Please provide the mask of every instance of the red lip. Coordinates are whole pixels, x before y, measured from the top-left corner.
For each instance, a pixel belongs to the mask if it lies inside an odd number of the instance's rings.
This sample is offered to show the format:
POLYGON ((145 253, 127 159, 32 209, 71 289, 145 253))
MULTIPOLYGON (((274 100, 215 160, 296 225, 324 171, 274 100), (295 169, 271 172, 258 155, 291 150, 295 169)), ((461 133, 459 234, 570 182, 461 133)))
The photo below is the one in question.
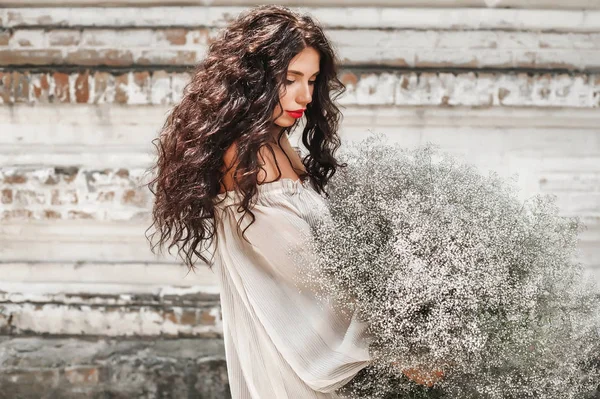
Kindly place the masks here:
POLYGON ((287 111, 289 115, 290 115, 295 118, 299 118, 302 117, 304 110, 305 109, 301 109, 299 110, 291 111, 287 111))

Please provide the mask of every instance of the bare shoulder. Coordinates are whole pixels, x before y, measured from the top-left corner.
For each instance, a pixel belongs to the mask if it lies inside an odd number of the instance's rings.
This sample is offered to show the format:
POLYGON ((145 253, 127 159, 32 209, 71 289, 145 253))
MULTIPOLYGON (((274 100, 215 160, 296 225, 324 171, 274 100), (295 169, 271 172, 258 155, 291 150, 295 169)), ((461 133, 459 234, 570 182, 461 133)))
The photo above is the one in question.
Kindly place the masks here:
POLYGON ((289 178, 295 180, 300 179, 283 149, 275 145, 264 145, 259 151, 259 156, 258 158, 260 169, 257 177, 259 184, 271 182, 284 178, 289 178))
POLYGON ((225 168, 230 168, 234 164, 237 153, 237 142, 233 142, 227 149, 224 154, 223 159, 224 164, 225 168))
MULTIPOLYGON (((259 150, 258 157, 259 170, 257 178, 259 184, 271 182, 283 178, 289 178, 295 180, 300 178, 292 166, 285 153, 278 145, 265 145, 259 150), (281 171, 281 176, 278 175, 281 171)), ((234 183, 233 174, 236 167, 237 147, 237 143, 235 142, 228 147, 223 156, 223 186, 220 191, 222 194, 225 190, 230 191, 234 189, 234 183)))
POLYGON ((237 143, 235 142, 229 146, 225 152, 222 159, 223 163, 221 169, 223 176, 222 182, 219 193, 223 193, 226 191, 230 191, 234 190, 234 180, 233 175, 235 171, 237 165, 236 161, 237 153, 237 143))

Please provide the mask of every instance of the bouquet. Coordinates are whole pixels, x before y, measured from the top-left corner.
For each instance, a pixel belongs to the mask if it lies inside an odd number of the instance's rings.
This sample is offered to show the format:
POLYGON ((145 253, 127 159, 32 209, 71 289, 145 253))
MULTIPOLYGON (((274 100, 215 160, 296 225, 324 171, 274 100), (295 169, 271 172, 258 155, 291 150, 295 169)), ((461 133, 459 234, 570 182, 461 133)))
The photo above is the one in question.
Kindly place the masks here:
POLYGON ((350 398, 579 398, 593 392, 600 383, 600 311, 597 288, 585 283, 582 266, 576 259, 577 235, 584 227, 579 219, 559 216, 554 197, 540 195, 523 202, 518 200, 514 182, 502 179, 494 172, 485 177, 472 166, 458 162, 429 144, 411 151, 386 142, 384 134, 372 134, 359 143, 347 145, 339 156, 346 166, 329 181, 328 215, 314 227, 314 236, 308 244, 316 254, 317 261, 306 265, 306 279, 328 298, 343 304, 369 324, 373 362, 337 393, 350 398), (444 376, 433 384, 416 384, 406 370, 441 370, 444 376))

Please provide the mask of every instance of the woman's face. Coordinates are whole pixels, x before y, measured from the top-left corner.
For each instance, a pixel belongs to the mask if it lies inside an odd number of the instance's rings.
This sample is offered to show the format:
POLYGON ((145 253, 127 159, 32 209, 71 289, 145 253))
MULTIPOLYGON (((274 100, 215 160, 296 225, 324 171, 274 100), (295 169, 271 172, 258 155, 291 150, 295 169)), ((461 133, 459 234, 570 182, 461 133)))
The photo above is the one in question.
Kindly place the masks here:
POLYGON ((291 61, 288 67, 286 80, 280 92, 280 101, 284 111, 282 115, 278 117, 281 112, 281 108, 278 104, 273 113, 274 124, 280 127, 288 127, 293 125, 297 119, 302 117, 302 113, 306 108, 307 104, 311 102, 316 78, 319 71, 320 57, 318 51, 311 47, 307 47, 295 56, 291 61))

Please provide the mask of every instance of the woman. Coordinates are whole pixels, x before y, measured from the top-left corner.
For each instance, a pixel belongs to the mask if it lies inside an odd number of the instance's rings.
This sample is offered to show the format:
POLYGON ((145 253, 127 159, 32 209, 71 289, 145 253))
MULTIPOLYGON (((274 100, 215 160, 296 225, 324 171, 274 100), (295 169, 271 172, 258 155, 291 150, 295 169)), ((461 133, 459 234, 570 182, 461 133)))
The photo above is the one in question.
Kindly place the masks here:
POLYGON ((311 225, 326 212, 323 201, 324 187, 339 165, 333 155, 340 143, 337 133, 340 113, 331 96, 341 94, 346 87, 337 79, 336 55, 321 28, 308 16, 300 16, 283 6, 261 6, 244 13, 230 24, 210 46, 205 60, 197 67, 180 103, 172 111, 158 141, 157 177, 150 184, 156 198, 152 216, 158 235, 156 246, 176 247, 189 268, 193 270, 195 256, 210 265, 219 276, 225 349, 232 398, 334 398, 336 389, 342 386, 370 362, 366 325, 347 312, 341 312, 304 282, 298 256, 309 257, 303 250, 302 241, 310 236, 311 225), (302 117, 307 118, 301 139, 309 154, 302 159, 293 150, 287 137, 302 117))

